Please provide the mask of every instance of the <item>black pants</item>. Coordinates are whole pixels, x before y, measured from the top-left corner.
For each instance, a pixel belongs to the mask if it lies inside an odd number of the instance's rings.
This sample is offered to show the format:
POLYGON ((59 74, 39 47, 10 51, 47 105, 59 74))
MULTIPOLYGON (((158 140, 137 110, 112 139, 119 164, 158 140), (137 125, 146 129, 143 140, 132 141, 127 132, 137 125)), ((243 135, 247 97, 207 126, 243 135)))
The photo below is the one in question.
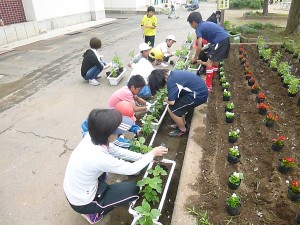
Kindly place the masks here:
POLYGON ((107 185, 107 188, 104 194, 103 193, 99 199, 98 197, 98 193, 102 191, 98 188, 97 193, 95 199, 90 203, 86 205, 81 206, 77 206, 73 205, 70 202, 71 207, 77 212, 81 214, 92 214, 99 213, 104 216, 105 215, 118 206, 120 206, 130 202, 134 201, 139 198, 138 194, 139 192, 139 188, 136 184, 135 182, 122 182, 120 183, 113 184, 111 185, 107 185))
POLYGON ((149 44, 149 46, 154 47, 155 37, 156 36, 145 36, 145 43, 149 44))

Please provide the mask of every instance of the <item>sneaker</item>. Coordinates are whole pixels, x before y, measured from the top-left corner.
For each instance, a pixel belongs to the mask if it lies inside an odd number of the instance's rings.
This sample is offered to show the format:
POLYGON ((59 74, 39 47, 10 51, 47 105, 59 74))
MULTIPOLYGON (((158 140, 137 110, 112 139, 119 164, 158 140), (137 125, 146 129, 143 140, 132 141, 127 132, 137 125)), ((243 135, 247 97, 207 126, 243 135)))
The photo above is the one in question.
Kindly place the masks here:
POLYGON ((170 132, 169 131, 169 136, 174 137, 179 137, 187 133, 188 133, 188 132, 187 128, 186 131, 183 131, 178 128, 176 128, 176 129, 170 132))
POLYGON ((96 214, 80 214, 91 224, 95 224, 99 222, 103 217, 102 213, 100 216, 99 213, 94 213, 96 214))
POLYGON ((96 86, 100 84, 97 80, 93 79, 90 79, 89 82, 90 85, 96 86))

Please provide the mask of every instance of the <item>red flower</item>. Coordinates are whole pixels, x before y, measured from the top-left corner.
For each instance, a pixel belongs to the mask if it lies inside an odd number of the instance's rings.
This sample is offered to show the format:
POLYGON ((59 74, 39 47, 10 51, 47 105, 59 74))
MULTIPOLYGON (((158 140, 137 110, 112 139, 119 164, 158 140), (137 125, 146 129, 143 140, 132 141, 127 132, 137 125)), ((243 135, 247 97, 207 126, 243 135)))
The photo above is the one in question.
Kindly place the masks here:
POLYGON ((289 188, 295 193, 300 193, 300 186, 298 182, 294 180, 290 183, 289 188))
POLYGON ((285 136, 280 136, 275 139, 272 139, 273 144, 277 145, 281 147, 284 145, 284 140, 285 142, 286 138, 285 136))
POLYGON ((258 84, 256 83, 250 88, 253 90, 260 90, 260 88, 258 84))
POLYGON ((271 121, 277 121, 278 120, 278 116, 274 115, 270 113, 268 115, 267 113, 266 120, 271 121))
POLYGON ((264 104, 263 102, 258 104, 258 109, 263 109, 268 110, 269 108, 269 106, 264 104))
POLYGON ((249 80, 249 82, 255 82, 255 80, 252 76, 249 80))
POLYGON ((259 92, 257 96, 258 99, 265 99, 266 97, 264 93, 263 92, 259 92))

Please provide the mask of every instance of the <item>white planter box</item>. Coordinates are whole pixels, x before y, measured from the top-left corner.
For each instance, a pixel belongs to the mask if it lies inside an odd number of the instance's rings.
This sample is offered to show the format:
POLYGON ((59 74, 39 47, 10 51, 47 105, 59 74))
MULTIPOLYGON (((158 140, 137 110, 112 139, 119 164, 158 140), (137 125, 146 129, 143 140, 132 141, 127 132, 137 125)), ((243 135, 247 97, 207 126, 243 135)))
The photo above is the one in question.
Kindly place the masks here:
MULTIPOLYGON (((188 51, 188 53, 186 57, 184 58, 186 58, 185 63, 186 64, 189 59, 190 51, 188 51)), ((175 66, 177 62, 181 59, 183 58, 179 57, 178 57, 175 63, 175 66)))
MULTIPOLYGON (((172 164, 171 168, 168 174, 168 178, 167 179, 166 184, 163 191, 158 208, 159 211, 161 212, 166 198, 167 192, 169 188, 170 183, 176 164, 176 162, 172 160, 164 159, 160 162, 168 164, 172 164)), ((130 204, 128 212, 132 215, 133 215, 134 218, 131 224, 132 225, 136 225, 136 223, 141 216, 138 212, 134 210, 136 202, 137 201, 135 201, 130 204)), ((154 163, 152 162, 151 162, 148 167, 146 172, 143 177, 144 178, 146 178, 148 175, 148 169, 152 168, 154 163)), ((158 221, 159 217, 153 219, 153 224, 156 225, 163 225, 159 222, 158 221)))
POLYGON ((190 43, 184 42, 182 45, 183 48, 191 49, 193 42, 190 43))
POLYGON ((202 65, 200 63, 197 68, 194 68, 188 67, 188 71, 195 72, 196 72, 200 69, 202 65))
POLYGON ((168 105, 167 105, 164 110, 158 122, 156 123, 152 123, 152 127, 154 130, 158 130, 161 124, 168 109, 168 105))
POLYGON ((124 68, 122 73, 116 78, 115 77, 111 77, 111 76, 110 74, 107 78, 109 81, 110 85, 115 86, 116 84, 117 86, 119 82, 120 82, 124 75, 126 71, 126 68, 124 68))

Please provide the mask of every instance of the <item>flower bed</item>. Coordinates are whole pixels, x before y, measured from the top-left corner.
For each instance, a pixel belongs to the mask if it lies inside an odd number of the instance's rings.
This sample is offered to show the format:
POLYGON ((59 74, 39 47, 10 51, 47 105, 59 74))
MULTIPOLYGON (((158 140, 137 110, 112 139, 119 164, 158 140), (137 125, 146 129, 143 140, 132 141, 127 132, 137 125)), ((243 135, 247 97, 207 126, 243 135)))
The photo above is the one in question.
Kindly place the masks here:
MULTIPOLYGON (((260 88, 266 96, 265 104, 269 106, 269 112, 279 117, 272 128, 265 127, 265 117, 257 114, 257 106, 256 95, 252 94, 243 73, 244 69, 239 60, 238 46, 232 46, 229 57, 225 64, 226 79, 230 84, 231 100, 234 104, 235 121, 227 124, 224 120, 224 108, 227 103, 222 101, 223 92, 218 80, 214 79, 214 90, 210 95, 207 113, 207 123, 206 136, 198 142, 203 146, 203 157, 198 183, 192 186, 199 191, 199 196, 189 200, 189 208, 194 207, 200 211, 207 211, 211 224, 226 224, 230 219, 233 224, 293 224, 299 206, 291 201, 287 196, 288 185, 285 181, 299 180, 299 162, 300 158, 298 152, 300 148, 300 110, 297 104, 298 98, 289 98, 287 92, 276 72, 272 71, 268 64, 258 59, 257 47, 253 45, 244 47, 247 52, 247 60, 253 72, 253 76, 260 88), (224 204, 226 198, 234 193, 241 197, 241 209, 239 216, 231 217, 227 214, 224 204), (297 165, 290 174, 282 174, 277 170, 278 158, 291 157, 295 158, 297 165), (245 178, 238 189, 232 192, 226 185, 229 174, 237 171, 242 172, 245 178), (242 156, 239 163, 232 165, 227 162, 228 148, 238 144, 242 156), (283 135, 288 138, 284 143, 284 149, 278 152, 271 150, 272 140, 278 135, 283 135), (241 133, 237 142, 233 144, 228 141, 228 131, 239 127, 241 133)), ((295 67, 299 68, 300 64, 289 56, 284 54, 295 67)))

